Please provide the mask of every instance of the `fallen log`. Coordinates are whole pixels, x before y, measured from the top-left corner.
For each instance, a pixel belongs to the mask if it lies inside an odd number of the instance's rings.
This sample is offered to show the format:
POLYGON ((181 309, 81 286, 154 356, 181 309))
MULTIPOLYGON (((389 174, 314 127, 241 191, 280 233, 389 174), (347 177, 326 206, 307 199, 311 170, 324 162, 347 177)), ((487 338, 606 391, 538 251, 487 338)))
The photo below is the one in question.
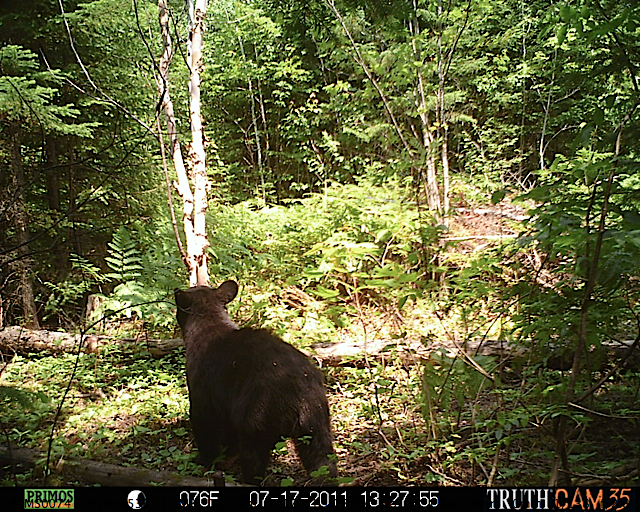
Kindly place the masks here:
MULTIPOLYGON (((149 339, 143 336, 135 338, 119 338, 90 334, 85 335, 43 330, 32 330, 16 326, 11 326, 0 330, 0 353, 25 355, 46 352, 51 354, 76 353, 80 342, 85 353, 98 353, 102 346, 109 344, 128 346, 138 345, 147 349, 153 357, 161 357, 184 345, 182 339, 149 339)), ((410 360, 427 359, 430 351, 418 340, 406 338, 401 340, 379 339, 365 343, 361 340, 338 342, 317 343, 312 346, 312 350, 303 352, 315 359, 323 366, 340 366, 345 358, 363 358, 365 353, 372 358, 383 357, 389 347, 395 347, 410 360)))
MULTIPOLYGON (((384 360, 389 354, 390 350, 394 351, 406 365, 410 365, 429 360, 434 351, 444 349, 449 357, 459 356, 462 349, 469 356, 479 355, 494 356, 501 360, 515 356, 524 356, 526 349, 522 344, 501 340, 474 339, 465 341, 462 345, 447 341, 431 342, 428 347, 417 337, 408 336, 400 339, 380 338, 366 342, 362 339, 350 341, 315 343, 310 350, 302 350, 310 357, 316 360, 320 366, 363 366, 369 357, 373 360, 384 360)), ((114 344, 143 347, 155 358, 161 357, 184 345, 182 339, 149 339, 143 336, 135 338, 116 338, 105 336, 74 334, 43 330, 33 330, 12 326, 0 330, 0 353, 27 355, 31 353, 47 352, 55 354, 66 352, 76 352, 81 341, 84 352, 97 353, 103 345, 114 344)), ((615 344, 607 343, 610 356, 617 360, 622 356, 618 352, 628 350, 634 341, 620 341, 615 344)), ((550 369, 568 370, 562 357, 553 357, 546 363, 550 369)))
MULTIPOLYGON (((52 463, 52 472, 63 475, 67 481, 79 480, 88 485, 98 484, 103 486, 118 487, 144 487, 153 486, 188 487, 204 487, 225 486, 224 478, 221 473, 216 473, 210 478, 199 478, 182 476, 170 471, 160 471, 115 465, 76 457, 65 457, 52 463)), ((44 458, 45 454, 30 449, 19 447, 11 447, 11 451, 6 446, 0 446, 0 473, 7 470, 13 473, 20 473, 36 466, 37 461, 44 458)), ((226 485, 231 486, 237 485, 232 483, 226 485)))
POLYGON ((130 338, 116 338, 91 334, 84 335, 44 330, 32 330, 17 326, 8 326, 0 331, 0 353, 26 355, 33 353, 46 352, 54 354, 76 352, 81 342, 83 351, 89 353, 95 353, 99 351, 101 346, 106 344, 137 345, 145 346, 154 357, 162 357, 183 344, 182 339, 158 340, 144 337, 130 338))
MULTIPOLYGON (((167 340, 151 339, 142 336, 137 338, 116 338, 91 334, 85 335, 43 330, 32 330, 16 326, 11 326, 0 330, 0 352, 11 354, 28 355, 32 353, 47 352, 53 354, 76 352, 81 341, 83 351, 89 353, 98 352, 105 344, 136 345, 144 347, 155 357, 160 357, 167 354, 184 344, 182 339, 171 339, 167 340)), ((306 354, 319 359, 340 360, 346 357, 354 356, 361 357, 366 350, 367 355, 374 356, 382 353, 390 345, 403 347, 407 350, 420 351, 423 357, 427 355, 425 348, 419 341, 379 339, 366 344, 362 341, 318 343, 312 346, 312 350, 306 354)))

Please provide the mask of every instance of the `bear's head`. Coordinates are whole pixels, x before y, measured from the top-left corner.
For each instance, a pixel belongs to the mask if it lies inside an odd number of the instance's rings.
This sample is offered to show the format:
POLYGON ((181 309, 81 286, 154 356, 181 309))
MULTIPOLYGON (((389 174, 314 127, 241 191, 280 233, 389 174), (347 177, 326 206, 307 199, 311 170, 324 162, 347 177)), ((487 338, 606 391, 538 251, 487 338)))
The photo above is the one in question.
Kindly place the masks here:
POLYGON ((205 334, 209 337, 215 337, 223 335, 239 327, 230 319, 225 307, 237 295, 238 287, 236 282, 230 280, 225 282, 216 289, 205 286, 192 287, 186 290, 175 289, 174 293, 177 309, 177 318, 186 343, 190 334, 198 333, 205 334))

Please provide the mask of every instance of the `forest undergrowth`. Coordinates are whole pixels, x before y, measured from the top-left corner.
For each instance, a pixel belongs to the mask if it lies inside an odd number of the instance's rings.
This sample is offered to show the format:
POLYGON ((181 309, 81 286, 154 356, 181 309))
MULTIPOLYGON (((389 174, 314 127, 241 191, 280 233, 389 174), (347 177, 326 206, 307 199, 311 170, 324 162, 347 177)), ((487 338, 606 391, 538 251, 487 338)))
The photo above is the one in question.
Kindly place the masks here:
MULTIPOLYGON (((337 187, 295 206, 262 209, 250 203, 219 207, 209 214, 223 220, 212 238, 212 275, 217 282, 233 276, 243 285, 238 300, 230 305, 230 315, 241 325, 266 327, 315 358, 326 377, 341 485, 546 485, 555 448, 554 425, 561 413, 569 415, 572 422, 570 459, 575 483, 637 482, 637 462, 640 449, 637 402, 640 374, 632 364, 617 372, 589 400, 568 411, 560 403, 570 371, 553 367, 558 352, 522 337, 518 323, 522 308, 511 291, 528 272, 536 250, 519 248, 515 235, 523 233, 521 205, 459 202, 448 231, 424 231, 417 210, 381 187, 337 187), (428 234, 443 240, 440 252, 428 254, 431 265, 425 273, 422 241, 428 234), (337 358, 325 357, 321 349, 343 343, 366 351, 337 358)), ((126 466, 172 471, 200 477, 206 470, 193 462, 196 454, 189 423, 183 348, 156 359, 145 348, 144 337, 173 337, 177 333, 169 291, 182 280, 170 272, 172 259, 157 258, 169 236, 150 246, 143 239, 164 232, 137 225, 118 231, 110 245, 108 273, 79 260, 69 289, 91 280, 102 287, 100 315, 110 315, 91 329, 116 336, 138 334, 140 342, 131 349, 107 344, 96 353, 14 356, 2 371, 2 423, 5 440, 46 453, 52 438, 52 463, 71 456, 126 466), (52 431, 54 415, 69 384, 60 415, 52 431)), ((264 485, 305 485, 310 480, 285 439, 276 448, 264 485)), ((21 486, 42 483, 42 466, 15 477, 21 486)), ((614 362, 599 360, 591 373, 594 382, 612 368, 614 362)), ((228 481, 239 480, 238 467, 222 464, 228 481)), ((56 485, 87 482, 69 482, 55 472, 48 481, 56 485)), ((5 476, 4 485, 14 485, 13 476, 5 476)))

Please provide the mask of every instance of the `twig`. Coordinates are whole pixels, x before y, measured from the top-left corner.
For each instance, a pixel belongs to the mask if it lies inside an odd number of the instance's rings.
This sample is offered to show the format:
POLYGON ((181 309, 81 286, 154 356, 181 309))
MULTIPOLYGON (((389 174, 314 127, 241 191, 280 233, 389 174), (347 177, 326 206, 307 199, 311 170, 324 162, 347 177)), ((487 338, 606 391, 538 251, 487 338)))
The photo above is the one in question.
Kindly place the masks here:
POLYGON ((464 482, 460 481, 460 480, 453 478, 437 470, 432 466, 430 464, 426 464, 426 466, 429 470, 445 479, 450 481, 460 486, 464 486, 464 482))
POLYGON ((487 483, 487 487, 492 487, 494 482, 497 471, 499 461, 499 457, 502 447, 503 446, 499 444, 493 459, 492 468, 487 483))

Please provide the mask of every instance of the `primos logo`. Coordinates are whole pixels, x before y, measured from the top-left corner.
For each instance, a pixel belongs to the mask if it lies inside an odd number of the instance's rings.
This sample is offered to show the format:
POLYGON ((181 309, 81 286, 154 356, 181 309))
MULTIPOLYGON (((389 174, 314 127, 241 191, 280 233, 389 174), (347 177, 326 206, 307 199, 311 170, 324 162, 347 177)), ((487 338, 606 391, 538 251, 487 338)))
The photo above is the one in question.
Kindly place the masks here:
POLYGON ((24 509, 74 509, 74 489, 45 489, 39 490, 25 489, 24 494, 24 509))

